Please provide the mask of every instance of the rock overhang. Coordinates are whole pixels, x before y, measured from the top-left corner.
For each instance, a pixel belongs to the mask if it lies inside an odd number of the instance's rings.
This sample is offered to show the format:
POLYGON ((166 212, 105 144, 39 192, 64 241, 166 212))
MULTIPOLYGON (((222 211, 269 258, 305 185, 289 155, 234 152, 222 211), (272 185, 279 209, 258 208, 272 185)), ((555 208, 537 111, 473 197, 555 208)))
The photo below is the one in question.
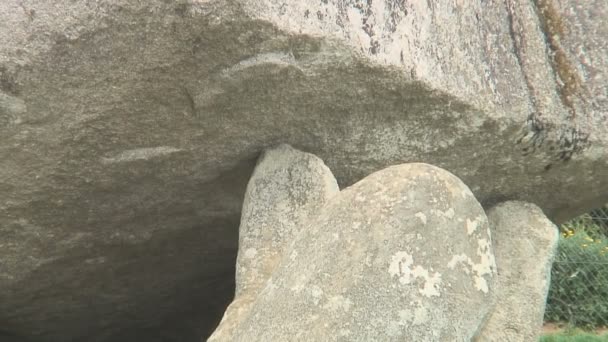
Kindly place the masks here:
MULTIPOLYGON (((214 274, 233 267, 234 240, 245 185, 259 151, 278 143, 287 143, 322 157, 344 187, 385 166, 407 162, 428 162, 451 171, 469 185, 481 203, 487 206, 506 199, 524 200, 541 206, 548 216, 559 222, 607 200, 606 108, 600 100, 577 118, 564 119, 569 113, 556 99, 542 118, 531 116, 532 97, 508 34, 509 28, 502 8, 459 7, 460 15, 476 19, 470 23, 447 20, 450 5, 441 9, 397 8, 401 21, 406 9, 411 23, 402 22, 402 39, 390 36, 391 25, 384 25, 379 11, 354 3, 324 1, 305 18, 308 3, 291 1, 281 8, 264 1, 197 1, 175 4, 160 1, 137 4, 129 2, 100 2, 94 7, 76 4, 53 7, 42 1, 3 3, 4 27, 1 57, 0 108, 2 133, 0 187, 6 195, 0 209, 5 236, 9 275, 17 279, 53 260, 71 255, 104 256, 121 264, 127 258, 110 247, 144 244, 160 234, 170 241, 194 226, 205 232, 194 239, 212 252, 204 256, 190 248, 188 258, 204 263, 199 274, 214 274), (460 30, 463 41, 448 42, 449 30, 433 31, 439 17, 460 30), (360 24, 364 21, 377 23, 375 29, 360 24), (466 29, 476 27, 479 37, 466 29)), ((57 272, 63 282, 74 278, 74 274, 57 272)), ((180 262, 176 258, 165 266, 167 271, 180 262)), ((145 267, 145 257, 131 267, 145 267)), ((6 280, 18 290, 23 283, 6 280)), ((606 65, 597 64, 600 74, 606 65)))

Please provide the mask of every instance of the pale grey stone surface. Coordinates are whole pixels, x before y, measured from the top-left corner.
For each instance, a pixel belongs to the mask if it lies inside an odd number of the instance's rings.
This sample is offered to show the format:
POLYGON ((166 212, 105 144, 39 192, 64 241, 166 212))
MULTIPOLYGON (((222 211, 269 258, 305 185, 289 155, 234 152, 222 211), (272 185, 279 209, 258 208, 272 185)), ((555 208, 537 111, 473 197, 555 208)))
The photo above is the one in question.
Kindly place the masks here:
POLYGON ((508 342, 537 341, 541 334, 546 300, 550 283, 551 269, 559 237, 558 229, 543 213, 541 209, 532 204, 521 202, 510 201, 498 205, 488 211, 488 217, 492 233, 494 250, 498 272, 495 290, 495 306, 477 341, 484 342, 508 342))
POLYGON ((561 221, 607 200, 608 179, 607 88, 607 1, 552 0, 553 12, 534 7, 549 1, 499 0, 416 1, 184 0, 114 0, 82 1, 0 0, 0 281, 0 330, 57 340, 116 341, 155 326, 174 326, 173 331, 182 332, 181 322, 198 319, 202 335, 230 298, 239 219, 244 191, 259 152, 282 141, 323 158, 343 187, 389 165, 418 161, 443 167, 462 179, 485 207, 510 198, 538 204, 551 219, 561 221), (563 27, 547 27, 546 21, 564 23, 563 27))
POLYGON ((232 335, 236 327, 250 312, 251 307, 285 253, 294 242, 295 238, 310 218, 315 217, 328 200, 339 192, 337 183, 331 172, 318 157, 295 150, 285 144, 268 150, 260 157, 249 182, 245 196, 239 231, 239 250, 236 268, 236 289, 235 298, 227 310, 222 321, 208 341, 232 341, 237 337, 232 335))
POLYGON ((330 199, 302 229, 252 306, 250 315, 241 316, 233 337, 225 341, 469 341, 478 330, 490 308, 495 265, 487 219, 483 210, 467 186, 449 172, 427 164, 417 163, 390 167, 369 176, 330 199))

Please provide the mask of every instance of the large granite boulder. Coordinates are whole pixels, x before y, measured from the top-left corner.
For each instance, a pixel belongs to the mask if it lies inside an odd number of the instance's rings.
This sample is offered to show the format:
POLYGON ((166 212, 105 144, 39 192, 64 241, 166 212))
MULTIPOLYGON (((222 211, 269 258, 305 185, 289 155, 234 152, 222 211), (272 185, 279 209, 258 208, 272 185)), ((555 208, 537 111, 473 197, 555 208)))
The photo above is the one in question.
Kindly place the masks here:
POLYGON ((537 204, 552 219, 560 221, 608 200, 607 28, 608 3, 604 1, 545 0, 400 2, 396 1, 152 0, 47 1, 43 0, 3 0, 0 9, 0 331, 41 341, 118 341, 136 336, 158 342, 162 331, 188 342, 212 329, 231 296, 242 198, 257 155, 265 148, 284 141, 321 157, 332 170, 343 187, 389 165, 417 161, 444 167, 464 181, 485 207, 510 198, 537 204))
MULTIPOLYGON (((289 167, 275 157, 263 159, 256 169, 244 201, 250 204, 241 224, 241 235, 248 238, 253 227, 258 231, 258 242, 274 235, 273 243, 281 246, 282 255, 275 254, 273 249, 258 249, 262 260, 276 260, 277 256, 283 256, 268 273, 269 262, 253 264, 240 255, 254 255, 248 245, 240 246, 238 268, 247 267, 250 274, 272 274, 260 278, 238 277, 236 297, 230 308, 248 303, 247 308, 233 317, 231 333, 225 335, 221 325, 210 341, 460 341, 465 342, 477 335, 492 307, 492 287, 495 274, 494 258, 488 221, 482 208, 465 184, 449 172, 430 165, 418 163, 395 166, 376 172, 317 206, 313 216, 303 207, 300 216, 308 216, 308 220, 293 220, 294 214, 280 214, 285 210, 280 206, 274 210, 275 215, 268 215, 268 202, 273 209, 276 202, 260 198, 255 190, 260 178, 273 178, 274 182, 263 182, 276 199, 328 197, 324 186, 300 186, 297 178, 311 179, 306 169, 300 177, 274 177, 274 167, 268 172, 268 166, 281 165, 290 170, 299 169, 295 164, 289 167), (299 221, 294 235, 276 236, 275 231, 283 231, 284 222, 299 221)), ((296 206, 286 205, 288 213, 300 209, 296 206)))

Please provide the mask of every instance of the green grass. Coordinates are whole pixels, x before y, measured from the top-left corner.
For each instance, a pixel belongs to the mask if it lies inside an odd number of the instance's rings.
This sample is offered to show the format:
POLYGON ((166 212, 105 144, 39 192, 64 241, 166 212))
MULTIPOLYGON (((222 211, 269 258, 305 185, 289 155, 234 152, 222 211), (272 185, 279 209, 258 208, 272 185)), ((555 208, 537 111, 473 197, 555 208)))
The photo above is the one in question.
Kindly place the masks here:
POLYGON ((562 333, 556 334, 545 335, 540 338, 539 342, 608 342, 608 334, 598 335, 589 334, 585 333, 577 333, 571 334, 562 333))

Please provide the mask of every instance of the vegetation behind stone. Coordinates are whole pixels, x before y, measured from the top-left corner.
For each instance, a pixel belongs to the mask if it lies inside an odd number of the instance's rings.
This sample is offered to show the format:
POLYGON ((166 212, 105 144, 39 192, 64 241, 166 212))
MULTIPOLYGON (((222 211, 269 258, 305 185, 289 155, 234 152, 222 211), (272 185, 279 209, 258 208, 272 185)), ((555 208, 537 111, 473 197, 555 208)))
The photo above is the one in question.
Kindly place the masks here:
POLYGON ((571 221, 563 225, 557 253, 552 270, 550 287, 545 315, 545 322, 562 322, 574 327, 589 328, 604 327, 608 325, 608 238, 600 225, 592 221, 587 215, 571 221))

